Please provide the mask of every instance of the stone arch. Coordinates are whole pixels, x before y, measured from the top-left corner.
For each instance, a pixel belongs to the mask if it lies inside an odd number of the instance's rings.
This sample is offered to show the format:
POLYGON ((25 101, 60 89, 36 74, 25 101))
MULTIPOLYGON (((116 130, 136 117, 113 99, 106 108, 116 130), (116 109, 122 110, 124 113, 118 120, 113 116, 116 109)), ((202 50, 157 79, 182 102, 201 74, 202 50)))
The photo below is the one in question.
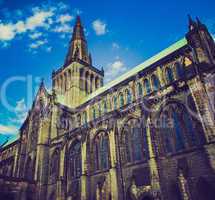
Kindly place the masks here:
POLYGON ((59 176, 60 170, 60 150, 59 148, 55 148, 52 154, 51 155, 50 170, 49 169, 51 179, 55 182, 59 176))
POLYGON ((67 154, 67 159, 68 165, 67 163, 68 168, 67 172, 68 171, 67 175, 71 181, 72 178, 73 179, 80 178, 82 171, 82 164, 81 149, 81 145, 82 145, 80 140, 76 139, 75 139, 73 140, 72 140, 69 146, 67 154))
POLYGON ((123 122, 121 128, 120 127, 119 142, 120 150, 121 160, 123 164, 139 161, 146 159, 147 159, 148 152, 148 148, 146 135, 146 131, 145 127, 142 126, 142 124, 141 120, 137 117, 128 116, 123 122))
POLYGON ((155 125, 157 130, 158 128, 159 137, 161 140, 161 150, 164 154, 164 152, 168 153, 180 151, 187 148, 198 145, 200 143, 199 139, 200 137, 200 133, 201 129, 200 122, 192 117, 185 106, 181 101, 171 99, 166 102, 160 105, 160 108, 157 113, 155 121, 160 123, 155 125), (198 124, 199 130, 195 131, 194 132, 194 127, 198 126, 195 124, 198 124))
POLYGON ((92 141, 92 149, 94 157, 94 170, 104 170, 109 168, 110 164, 110 148, 108 132, 104 129, 98 129, 100 130, 96 131, 95 135, 92 141))

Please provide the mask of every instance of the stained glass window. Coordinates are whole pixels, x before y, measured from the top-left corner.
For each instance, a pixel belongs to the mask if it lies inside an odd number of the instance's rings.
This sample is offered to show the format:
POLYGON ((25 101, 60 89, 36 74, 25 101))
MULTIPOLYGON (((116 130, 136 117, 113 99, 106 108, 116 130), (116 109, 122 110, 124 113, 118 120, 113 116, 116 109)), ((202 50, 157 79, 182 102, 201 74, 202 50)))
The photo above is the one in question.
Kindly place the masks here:
POLYGON ((75 142, 75 143, 71 145, 69 152, 69 169, 70 177, 72 178, 76 178, 81 176, 81 143, 79 142, 75 142))
POLYGON ((109 166, 109 144, 108 135, 104 132, 102 132, 98 134, 95 139, 95 169, 98 170, 107 169, 109 166))
POLYGON ((120 103, 120 107, 124 106, 124 97, 122 93, 120 93, 119 97, 120 103))
POLYGON ((177 152, 190 147, 194 145, 197 145, 198 138, 197 133, 199 131, 194 131, 193 125, 198 122, 196 122, 192 121, 190 115, 186 109, 180 104, 176 104, 172 103, 165 107, 162 113, 162 114, 164 118, 164 123, 162 124, 166 125, 161 127, 161 128, 163 136, 164 144, 163 143, 164 148, 167 153, 177 152), (187 143, 184 142, 187 141, 187 143))
POLYGON ((168 82, 170 83, 174 81, 174 78, 172 69, 173 68, 167 67, 166 71, 168 82))
POLYGON ((182 64, 178 62, 175 63, 177 75, 179 78, 183 77, 184 73, 184 70, 182 64))
POLYGON ((130 90, 126 90, 127 102, 127 104, 130 104, 132 102, 132 98, 130 90))
POLYGON ((149 81, 150 80, 146 79, 144 81, 144 86, 146 90, 146 94, 149 94, 151 90, 149 81))
POLYGON ((160 82, 157 76, 156 75, 152 75, 151 79, 152 77, 152 82, 154 90, 157 91, 160 87, 160 82))
POLYGON ((138 92, 138 96, 142 96, 143 95, 143 91, 142 84, 140 83, 137 84, 138 92))
POLYGON ((124 163, 131 162, 139 161, 147 158, 147 150, 148 146, 146 140, 146 134, 141 127, 138 120, 134 119, 130 119, 124 126, 124 128, 122 132, 121 139, 120 147, 123 161, 124 163))

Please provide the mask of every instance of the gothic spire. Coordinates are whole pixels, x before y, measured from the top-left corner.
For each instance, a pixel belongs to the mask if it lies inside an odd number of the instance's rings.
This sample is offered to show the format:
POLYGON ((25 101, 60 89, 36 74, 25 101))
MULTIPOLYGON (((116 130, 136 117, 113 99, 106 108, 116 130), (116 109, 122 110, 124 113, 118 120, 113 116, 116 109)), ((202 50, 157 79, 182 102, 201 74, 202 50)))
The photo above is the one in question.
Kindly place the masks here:
POLYGON ((77 16, 75 25, 73 31, 72 38, 69 45, 69 48, 65 62, 65 65, 69 65, 74 60, 81 60, 89 64, 90 64, 90 57, 89 59, 87 44, 84 33, 84 29, 82 25, 80 16, 77 16))
POLYGON ((74 27, 72 41, 79 39, 85 40, 85 37, 83 27, 82 25, 80 16, 77 16, 76 21, 76 23, 74 27))
POLYGON ((193 30, 197 25, 196 23, 188 13, 189 26, 189 30, 193 30))

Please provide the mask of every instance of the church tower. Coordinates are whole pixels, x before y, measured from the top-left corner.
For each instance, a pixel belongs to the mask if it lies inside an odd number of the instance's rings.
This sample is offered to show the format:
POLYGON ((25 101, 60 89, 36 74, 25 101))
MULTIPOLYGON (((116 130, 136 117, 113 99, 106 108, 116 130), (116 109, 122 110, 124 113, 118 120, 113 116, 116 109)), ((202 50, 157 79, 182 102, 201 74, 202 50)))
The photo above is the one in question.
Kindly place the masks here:
POLYGON ((52 74, 53 87, 57 96, 61 101, 61 102, 70 107, 74 108, 78 106, 85 97, 96 90, 103 85, 104 71, 96 68, 92 65, 92 59, 90 54, 88 51, 87 42, 84 33, 84 29, 81 22, 80 16, 77 16, 76 22, 74 27, 73 32, 72 38, 69 44, 68 52, 63 66, 52 74))

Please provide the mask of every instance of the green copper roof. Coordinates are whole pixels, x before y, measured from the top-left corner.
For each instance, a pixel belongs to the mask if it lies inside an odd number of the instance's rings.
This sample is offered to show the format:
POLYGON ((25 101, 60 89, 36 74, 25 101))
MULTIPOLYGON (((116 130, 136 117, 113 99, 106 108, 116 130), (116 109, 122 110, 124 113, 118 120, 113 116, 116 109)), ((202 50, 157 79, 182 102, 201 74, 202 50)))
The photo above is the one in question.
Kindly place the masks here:
POLYGON ((129 71, 124 74, 120 76, 116 79, 108 83, 91 94, 85 98, 83 102, 81 103, 84 103, 92 99, 102 93, 116 85, 130 77, 136 74, 146 68, 158 61, 172 53, 179 49, 183 47, 187 44, 187 42, 186 38, 183 38, 169 47, 152 57, 147 60, 141 64, 135 67, 129 71))
POLYGON ((7 143, 6 142, 3 146, 3 148, 11 144, 16 141, 20 138, 18 133, 17 135, 16 133, 16 135, 10 137, 10 138, 7 143))

